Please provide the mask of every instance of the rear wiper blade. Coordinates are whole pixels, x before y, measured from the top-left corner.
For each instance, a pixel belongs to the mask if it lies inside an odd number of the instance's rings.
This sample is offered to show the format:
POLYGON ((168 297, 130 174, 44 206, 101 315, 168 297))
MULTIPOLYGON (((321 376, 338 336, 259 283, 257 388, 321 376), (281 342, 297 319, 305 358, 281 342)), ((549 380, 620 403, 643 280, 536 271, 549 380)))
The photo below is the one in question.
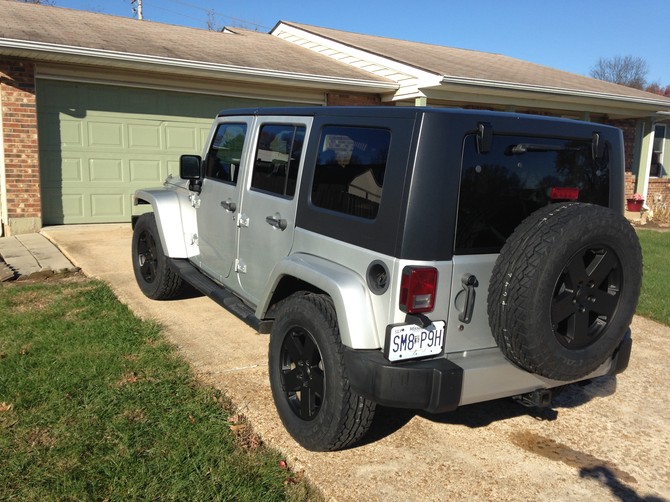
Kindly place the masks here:
POLYGON ((511 152, 513 154, 520 154, 528 152, 539 152, 562 151, 578 151, 581 149, 578 147, 571 147, 560 145, 551 145, 531 143, 521 143, 512 147, 511 152))

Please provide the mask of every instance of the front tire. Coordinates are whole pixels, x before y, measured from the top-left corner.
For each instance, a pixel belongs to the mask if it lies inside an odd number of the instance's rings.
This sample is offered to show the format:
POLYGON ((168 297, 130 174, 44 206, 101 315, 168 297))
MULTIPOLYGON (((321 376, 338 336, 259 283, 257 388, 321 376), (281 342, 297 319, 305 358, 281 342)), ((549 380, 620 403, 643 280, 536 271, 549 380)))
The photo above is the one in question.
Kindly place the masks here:
POLYGON ((160 300, 172 299, 180 294, 183 289, 182 278, 171 270, 161 244, 160 238, 153 213, 147 213, 140 216, 135 225, 132 242, 132 254, 133 268, 137 283, 143 293, 151 299, 160 300))
POLYGON ((294 439, 305 448, 314 451, 332 451, 348 447, 360 440, 368 430, 374 416, 375 404, 355 393, 350 387, 344 365, 342 347, 333 302, 328 296, 309 293, 297 293, 284 301, 279 307, 271 334, 269 349, 269 374, 273 397, 279 415, 285 427, 294 439))

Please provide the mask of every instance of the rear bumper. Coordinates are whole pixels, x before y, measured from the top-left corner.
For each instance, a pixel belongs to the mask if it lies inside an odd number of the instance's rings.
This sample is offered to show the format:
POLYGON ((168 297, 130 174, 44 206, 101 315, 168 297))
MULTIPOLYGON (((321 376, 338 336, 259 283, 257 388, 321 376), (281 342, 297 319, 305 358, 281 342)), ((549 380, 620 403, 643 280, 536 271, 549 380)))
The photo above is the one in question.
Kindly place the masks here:
MULTIPOLYGON (((522 370, 505 359, 499 351, 482 353, 481 357, 465 359, 462 366, 445 358, 399 363, 390 363, 379 350, 356 350, 344 347, 345 364, 351 387, 362 396, 384 406, 424 410, 430 413, 440 413, 454 410, 460 405, 478 402, 530 392, 540 389, 549 388, 566 383, 545 379, 522 370)), ((630 359, 632 344, 631 334, 629 329, 612 357, 608 370, 604 363, 598 372, 588 377, 619 374, 626 370, 630 359)))
POLYGON ((361 395, 379 404, 390 407, 420 409, 433 413, 440 413, 456 409, 460 402, 463 378, 463 368, 446 359, 441 359, 391 364, 379 351, 355 350, 344 347, 345 364, 352 389, 361 395))

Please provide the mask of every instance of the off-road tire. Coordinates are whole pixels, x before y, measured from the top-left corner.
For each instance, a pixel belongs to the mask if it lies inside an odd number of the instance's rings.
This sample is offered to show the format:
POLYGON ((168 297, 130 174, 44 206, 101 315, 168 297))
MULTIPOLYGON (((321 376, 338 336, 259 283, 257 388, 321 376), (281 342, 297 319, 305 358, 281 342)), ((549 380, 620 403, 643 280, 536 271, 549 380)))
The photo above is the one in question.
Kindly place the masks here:
POLYGON ((141 290, 147 297, 157 300, 165 300, 174 298, 183 292, 184 286, 182 279, 170 269, 168 262, 163 250, 153 213, 147 213, 140 216, 135 225, 132 242, 132 257, 134 274, 141 290))
POLYGON ((537 211, 520 224, 504 245, 494 267, 488 295, 488 315, 493 336, 504 355, 521 368, 552 379, 566 381, 581 379, 591 373, 611 357, 620 344, 629 326, 637 304, 641 285, 642 269, 641 249, 633 228, 623 216, 605 207, 580 203, 553 204, 537 211))
POLYGON ((270 337, 269 352, 269 374, 273 397, 279 415, 285 427, 294 439, 305 448, 314 451, 331 451, 345 448, 359 441, 369 429, 375 410, 375 404, 355 393, 351 388, 345 370, 342 346, 334 307, 331 299, 324 295, 303 292, 295 294, 280 303, 270 337))

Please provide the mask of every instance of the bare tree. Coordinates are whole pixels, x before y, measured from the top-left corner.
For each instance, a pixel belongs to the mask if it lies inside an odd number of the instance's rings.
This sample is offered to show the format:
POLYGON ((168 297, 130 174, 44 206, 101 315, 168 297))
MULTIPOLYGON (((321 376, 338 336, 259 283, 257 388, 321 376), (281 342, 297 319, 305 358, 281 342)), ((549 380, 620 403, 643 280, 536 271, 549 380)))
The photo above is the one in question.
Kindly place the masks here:
POLYGON ((666 97, 670 97, 670 84, 664 87, 657 82, 653 82, 646 86, 644 90, 646 91, 666 97))
POLYGON ((214 9, 207 9, 207 20, 206 22, 208 31, 222 31, 223 27, 219 25, 216 19, 217 15, 214 9))
POLYGON ((626 55, 628 56, 617 56, 610 58, 600 58, 596 64, 591 68, 590 75, 594 78, 627 86, 639 89, 643 89, 646 84, 646 79, 649 69, 648 65, 645 59, 641 57, 626 55))
POLYGON ((49 5, 54 6, 55 2, 52 0, 17 0, 24 3, 38 4, 43 5, 49 5))

